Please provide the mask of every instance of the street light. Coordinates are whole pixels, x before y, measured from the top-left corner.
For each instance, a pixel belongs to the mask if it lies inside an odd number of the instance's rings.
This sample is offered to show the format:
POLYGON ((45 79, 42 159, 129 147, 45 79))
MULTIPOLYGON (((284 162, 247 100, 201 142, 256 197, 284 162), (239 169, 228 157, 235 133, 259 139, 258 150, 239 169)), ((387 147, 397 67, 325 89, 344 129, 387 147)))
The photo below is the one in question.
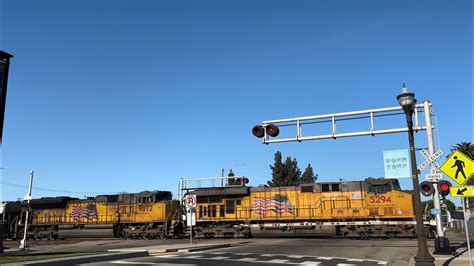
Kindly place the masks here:
POLYGON ((422 215, 421 201, 420 196, 420 190, 418 176, 418 170, 417 168, 415 151, 412 115, 414 111, 416 103, 415 94, 408 91, 407 86, 403 84, 402 92, 397 98, 406 115, 406 122, 407 122, 411 161, 412 173, 412 178, 414 191, 413 195, 414 199, 414 204, 416 223, 416 232, 418 244, 418 252, 414 259, 415 261, 415 265, 434 265, 434 259, 428 251, 427 242, 422 215))

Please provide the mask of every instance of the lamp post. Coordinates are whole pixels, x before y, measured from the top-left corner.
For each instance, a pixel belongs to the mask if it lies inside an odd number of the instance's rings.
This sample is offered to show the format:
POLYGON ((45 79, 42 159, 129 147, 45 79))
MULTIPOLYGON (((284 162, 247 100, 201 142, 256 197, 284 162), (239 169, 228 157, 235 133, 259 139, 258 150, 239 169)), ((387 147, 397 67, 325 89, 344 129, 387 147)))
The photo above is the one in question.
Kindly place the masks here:
POLYGON ((418 244, 418 252, 414 259, 415 261, 415 265, 434 265, 434 259, 428 251, 427 242, 422 215, 421 201, 420 196, 420 190, 418 176, 418 171, 416 161, 413 128, 413 122, 412 115, 414 111, 416 103, 415 94, 408 91, 407 86, 403 84, 402 92, 397 98, 405 113, 408 130, 408 134, 410 150, 412 177, 414 193, 414 207, 416 222, 416 232, 418 244))

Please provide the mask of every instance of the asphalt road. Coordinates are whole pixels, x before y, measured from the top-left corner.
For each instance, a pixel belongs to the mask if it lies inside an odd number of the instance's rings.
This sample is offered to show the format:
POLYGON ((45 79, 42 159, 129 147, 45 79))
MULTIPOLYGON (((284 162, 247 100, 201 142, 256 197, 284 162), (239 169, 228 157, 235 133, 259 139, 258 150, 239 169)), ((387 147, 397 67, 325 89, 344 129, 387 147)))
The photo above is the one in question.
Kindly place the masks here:
POLYGON ((243 243, 226 248, 196 252, 170 253, 156 254, 146 257, 97 263, 93 265, 114 265, 121 264, 136 265, 224 265, 247 265, 268 264, 272 265, 291 264, 332 265, 346 266, 351 265, 393 265, 408 265, 410 259, 416 254, 417 248, 416 239, 377 239, 365 240, 306 238, 290 238, 286 239, 251 239, 243 243))
MULTIPOLYGON (((344 266, 353 265, 407 265, 417 252, 417 239, 373 239, 363 240, 328 238, 284 238, 254 239, 226 239, 194 240, 200 244, 214 244, 231 243, 232 247, 206 250, 195 252, 156 253, 149 256, 120 260, 114 260, 97 263, 93 263, 93 265, 224 265, 247 265, 268 264, 272 265, 291 264, 334 265, 344 266)), ((40 253, 51 252, 100 252, 112 249, 158 246, 172 247, 176 244, 184 244, 189 243, 189 239, 153 240, 135 240, 103 239, 101 240, 88 240, 59 244, 59 242, 49 241, 49 246, 44 243, 34 246, 31 251, 40 253)), ((429 240, 428 245, 433 252, 433 240, 429 240)), ((452 241, 452 245, 456 245, 456 241, 452 241)))

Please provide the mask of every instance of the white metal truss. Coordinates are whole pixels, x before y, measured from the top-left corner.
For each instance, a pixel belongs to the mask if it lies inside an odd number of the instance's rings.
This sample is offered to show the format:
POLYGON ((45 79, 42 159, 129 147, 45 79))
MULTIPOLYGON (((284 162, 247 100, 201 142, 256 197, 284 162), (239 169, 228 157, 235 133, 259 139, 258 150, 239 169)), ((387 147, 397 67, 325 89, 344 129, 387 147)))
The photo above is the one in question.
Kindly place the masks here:
MULTIPOLYGON (((399 115, 405 115, 401 106, 396 107, 392 107, 346 112, 329 114, 317 115, 283 119, 263 121, 261 124, 264 128, 268 125, 272 124, 278 127, 283 126, 296 126, 296 136, 288 138, 270 138, 270 137, 265 130, 263 140, 263 144, 286 142, 328 139, 333 139, 347 137, 363 136, 396 133, 407 132, 408 130, 407 126, 384 129, 376 129, 375 123, 377 116, 388 114, 399 115), (369 119, 368 131, 344 132, 338 133, 336 127, 337 121, 352 120, 356 119, 369 119), (303 135, 303 126, 315 123, 332 123, 332 129, 329 134, 319 135, 303 135)), ((423 111, 424 105, 422 104, 417 104, 414 111, 414 131, 426 130, 426 125, 420 125, 419 118, 419 112, 423 111)), ((405 119, 400 121, 405 121, 405 119)))

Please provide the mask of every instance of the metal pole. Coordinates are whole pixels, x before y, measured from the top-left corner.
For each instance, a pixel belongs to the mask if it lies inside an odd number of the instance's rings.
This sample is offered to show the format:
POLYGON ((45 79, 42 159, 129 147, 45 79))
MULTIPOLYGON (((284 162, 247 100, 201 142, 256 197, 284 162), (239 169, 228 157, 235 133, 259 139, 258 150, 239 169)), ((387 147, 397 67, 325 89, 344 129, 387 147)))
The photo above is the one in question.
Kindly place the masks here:
POLYGON ((29 204, 31 199, 32 189, 32 185, 34 172, 32 169, 30 173, 29 186, 29 190, 27 195, 25 198, 26 201, 27 199, 27 206, 28 208, 26 213, 24 231, 24 235, 22 240, 21 240, 19 248, 21 249, 25 249, 27 246, 27 233, 29 214, 29 204))
POLYGON ((0 51, 0 120, 1 118, 0 125, 1 129, 0 130, 0 146, 2 145, 3 133, 4 118, 6 102, 7 92, 8 77, 9 73, 10 60, 13 56, 3 51, 0 51))
MULTIPOLYGON (((223 167, 222 169, 221 173, 221 177, 223 177, 224 177, 224 171, 225 171, 223 167)), ((222 178, 221 181, 221 187, 224 187, 224 179, 222 178)))
POLYGON ((415 261, 415 265, 425 265, 434 266, 434 259, 429 252, 427 244, 427 240, 424 228, 424 224, 422 214, 418 173, 415 150, 413 127, 413 123, 412 116, 413 110, 407 108, 405 111, 408 130, 409 141, 412 173, 412 177, 414 193, 413 197, 414 201, 414 206, 416 222, 416 232, 418 244, 418 250, 417 254, 414 259, 415 261))
POLYGON ((461 198, 462 202, 463 208, 464 224, 466 237, 467 242, 467 246, 469 259, 469 265, 472 266, 472 259, 470 247, 470 242, 468 228, 466 210, 465 204, 464 197, 461 198))
MULTIPOLYGON (((441 212, 437 212, 435 216, 437 234, 435 240, 435 252, 441 252, 439 253, 447 252, 451 252, 449 241, 445 236, 441 221, 441 212)), ((425 99, 423 103, 424 112, 429 153, 432 156, 435 152, 434 137, 431 116, 431 105, 428 99, 425 99)), ((437 184, 439 184, 437 180, 432 181, 434 189, 433 200, 434 209, 441 210, 440 197, 437 184)), ((431 173, 433 173, 435 169, 430 165, 431 173)))
POLYGON ((193 244, 193 209, 192 207, 188 210, 190 210, 189 221, 190 219, 190 244, 193 244))

